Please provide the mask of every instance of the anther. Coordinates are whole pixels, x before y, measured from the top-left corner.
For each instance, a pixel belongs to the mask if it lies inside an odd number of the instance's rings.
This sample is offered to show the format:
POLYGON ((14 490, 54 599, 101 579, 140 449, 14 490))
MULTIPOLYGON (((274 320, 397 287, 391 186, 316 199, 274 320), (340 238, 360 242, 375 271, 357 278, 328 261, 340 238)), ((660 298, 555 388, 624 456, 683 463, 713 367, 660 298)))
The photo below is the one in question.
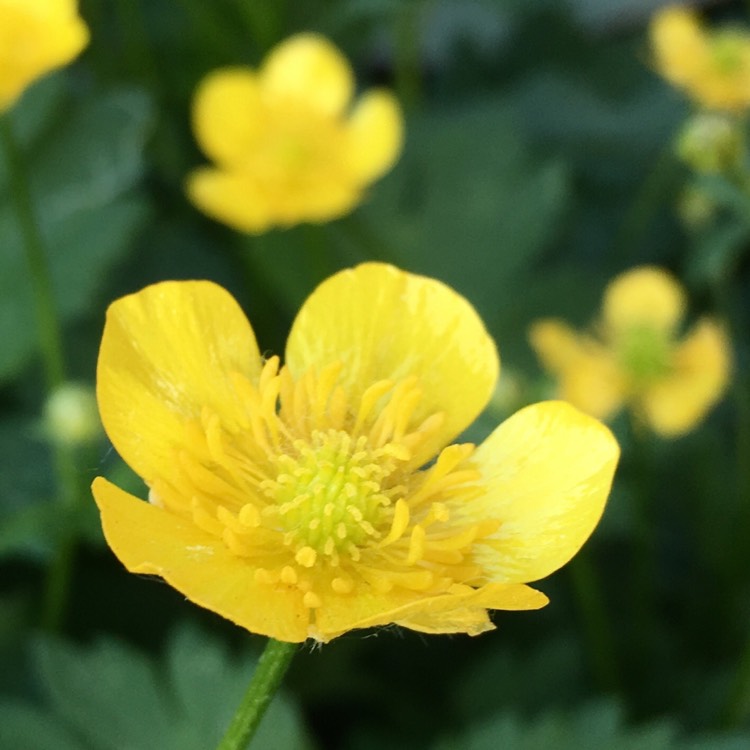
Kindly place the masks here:
POLYGON ((311 568, 315 563, 317 558, 317 554, 316 550, 306 545, 298 550, 295 555, 295 561, 300 565, 307 568, 311 568))
POLYGON ((323 605, 320 597, 313 592, 309 591, 304 594, 303 601, 304 606, 311 608, 318 608, 323 605))

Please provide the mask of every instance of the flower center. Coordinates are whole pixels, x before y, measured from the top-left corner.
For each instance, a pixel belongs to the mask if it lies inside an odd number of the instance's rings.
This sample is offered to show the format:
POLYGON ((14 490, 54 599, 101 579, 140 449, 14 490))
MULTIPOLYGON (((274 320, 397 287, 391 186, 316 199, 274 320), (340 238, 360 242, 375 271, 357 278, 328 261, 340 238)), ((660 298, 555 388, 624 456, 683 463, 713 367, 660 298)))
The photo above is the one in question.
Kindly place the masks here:
POLYGON ((712 58, 717 69, 724 74, 731 75, 741 70, 744 65, 747 52, 748 42, 744 35, 735 30, 727 30, 717 34, 711 45, 712 58))
POLYGON ((671 347, 669 338, 664 332, 649 326, 633 326, 621 334, 617 345, 618 355, 621 363, 634 382, 639 385, 652 383, 667 374, 671 367, 671 347))
POLYGON ((397 466, 389 446, 374 450, 369 448, 366 436, 353 437, 344 431, 331 429, 327 431, 314 430, 309 441, 297 440, 293 445, 294 453, 278 456, 279 472, 275 479, 264 480, 262 490, 272 502, 262 511, 283 533, 284 544, 293 548, 296 556, 303 562, 324 556, 337 566, 341 552, 357 560, 360 548, 381 538, 383 524, 387 522, 383 509, 392 504, 395 496, 404 489, 388 481, 397 466))

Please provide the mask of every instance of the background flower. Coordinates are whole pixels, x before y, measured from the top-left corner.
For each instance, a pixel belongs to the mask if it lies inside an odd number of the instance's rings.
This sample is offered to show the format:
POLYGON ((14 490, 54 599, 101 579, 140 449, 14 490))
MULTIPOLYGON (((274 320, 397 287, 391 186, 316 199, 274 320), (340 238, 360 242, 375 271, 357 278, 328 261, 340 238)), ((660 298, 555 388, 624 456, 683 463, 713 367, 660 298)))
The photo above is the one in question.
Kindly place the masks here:
POLYGON ((188 180, 188 193, 192 201, 207 214, 243 232, 261 233, 275 226, 287 227, 302 222, 322 222, 340 217, 353 209, 362 199, 365 188, 391 167, 402 148, 402 125, 400 109, 394 97, 385 90, 371 90, 361 96, 350 111, 355 79, 346 59, 330 42, 316 34, 300 34, 282 42, 270 53, 257 73, 247 68, 223 68, 208 75, 199 85, 193 107, 193 128, 202 150, 217 163, 215 167, 197 169, 188 180))
POLYGON ((87 27, 77 13, 77 0, 0 0, 0 112, 10 107, 28 85, 41 76, 68 63, 76 57, 87 44, 89 36, 87 27))
POLYGON ((607 420, 627 404, 636 417, 662 436, 676 436, 692 430, 723 394, 729 381, 731 357, 729 343, 721 326, 710 318, 703 319, 681 338, 678 331, 685 311, 684 291, 667 273, 655 267, 639 267, 614 278, 605 291, 601 319, 590 333, 579 334, 559 320, 539 320, 530 328, 530 340, 541 362, 558 381, 560 395, 588 413, 607 420))

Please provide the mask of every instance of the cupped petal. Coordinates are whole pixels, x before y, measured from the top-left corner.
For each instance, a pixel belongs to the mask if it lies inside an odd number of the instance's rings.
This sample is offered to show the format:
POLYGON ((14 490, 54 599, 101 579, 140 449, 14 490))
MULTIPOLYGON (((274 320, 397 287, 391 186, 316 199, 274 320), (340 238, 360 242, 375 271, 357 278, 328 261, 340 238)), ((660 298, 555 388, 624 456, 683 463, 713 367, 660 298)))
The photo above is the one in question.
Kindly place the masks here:
POLYGON ((231 384, 230 373, 238 372, 254 381, 260 373, 261 359, 252 328, 239 306, 227 291, 208 281, 160 282, 116 301, 109 307, 97 366, 97 398, 104 427, 115 448, 132 469, 148 483, 156 478, 169 479, 177 470, 174 452, 185 444, 187 420, 199 419, 204 409, 219 417, 223 426, 235 430, 242 405, 231 384))
POLYGON ((669 333, 680 323, 685 310, 685 295, 680 285, 665 271, 656 267, 645 266, 635 268, 616 277, 606 288, 603 303, 603 316, 605 325, 609 334, 616 337, 620 333, 636 327, 646 327, 669 333))
POLYGON ((343 365, 340 383, 354 402, 374 383, 387 379, 399 381, 413 375, 418 377, 422 395, 411 421, 416 424, 438 411, 444 413, 443 423, 423 450, 428 452, 425 458, 433 455, 471 423, 487 403, 497 381, 499 362, 496 347, 475 310, 468 301, 439 281, 405 272, 387 264, 367 263, 334 275, 320 285, 304 303, 293 325, 287 345, 286 360, 293 374, 298 376, 311 367, 319 368, 339 360, 343 365))
POLYGON ((254 581, 255 569, 246 560, 231 553, 219 539, 208 534, 190 522, 132 496, 99 476, 93 483, 92 490, 100 510, 105 538, 116 556, 130 572, 159 576, 193 602, 222 616, 251 632, 289 642, 301 642, 307 638, 309 617, 300 592, 288 587, 271 587, 254 581))
POLYGON ((677 348, 674 354, 673 370, 670 375, 650 387, 644 394, 640 402, 640 407, 647 422, 656 433, 669 437, 677 436, 690 431, 722 396, 729 382, 732 364, 731 345, 723 328, 714 321, 706 319, 700 321, 677 348))
POLYGON ((552 573, 571 559, 590 535, 601 517, 611 485, 619 454, 619 446, 607 427, 564 402, 542 402, 522 409, 499 426, 475 451, 474 458, 486 488, 485 493, 466 508, 472 517, 497 519, 500 523, 498 531, 475 546, 475 562, 482 567, 486 580, 501 583, 523 583, 538 580, 552 573))
POLYGON ((403 148, 403 116, 397 100, 391 93, 385 90, 374 90, 366 93, 360 98, 350 116, 347 128, 347 153, 346 158, 348 170, 360 184, 366 184, 381 176, 393 166, 403 148))
POLYGON ((264 61, 260 74, 264 97, 270 103, 289 101, 301 104, 326 115, 335 116, 341 114, 350 102, 354 89, 354 77, 348 62, 339 50, 325 38, 313 33, 302 33, 289 38, 275 47, 264 61))
POLYGON ((239 231, 257 235, 267 230, 275 221, 268 200, 251 175, 208 168, 201 168, 196 170, 189 176, 186 187, 188 196, 192 203, 209 216, 239 231))
POLYGON ((219 164, 240 166, 254 150, 266 127, 265 112, 257 76, 249 68, 229 67, 210 72, 198 85, 192 105, 192 123, 195 136, 204 153, 219 164))

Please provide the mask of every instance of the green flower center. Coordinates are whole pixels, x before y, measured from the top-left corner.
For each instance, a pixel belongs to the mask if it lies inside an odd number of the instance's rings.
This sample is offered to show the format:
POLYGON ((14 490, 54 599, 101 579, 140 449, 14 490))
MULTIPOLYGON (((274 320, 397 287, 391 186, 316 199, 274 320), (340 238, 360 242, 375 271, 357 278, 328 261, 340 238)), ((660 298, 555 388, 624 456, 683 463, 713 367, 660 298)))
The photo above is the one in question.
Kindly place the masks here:
POLYGON ((748 46, 748 40, 745 35, 735 30, 726 30, 717 34, 711 43, 711 52, 714 63, 719 71, 726 74, 733 74, 742 68, 748 46))
POLYGON ((276 479, 263 482, 263 491, 273 502, 264 512, 275 517, 275 524, 284 534, 284 543, 295 549, 298 563, 310 567, 321 554, 337 565, 341 554, 358 560, 360 547, 381 538, 383 527, 390 525, 384 509, 394 502, 394 496, 403 490, 388 480, 396 467, 396 461, 386 448, 371 450, 364 435, 354 439, 344 431, 313 431, 310 442, 299 440, 294 443, 294 455, 282 455, 278 457, 279 472, 276 479))
POLYGON ((647 326, 634 326, 620 334, 616 345, 619 359, 623 367, 637 386, 652 383, 666 375, 671 370, 671 354, 672 348, 669 336, 663 331, 647 326))

